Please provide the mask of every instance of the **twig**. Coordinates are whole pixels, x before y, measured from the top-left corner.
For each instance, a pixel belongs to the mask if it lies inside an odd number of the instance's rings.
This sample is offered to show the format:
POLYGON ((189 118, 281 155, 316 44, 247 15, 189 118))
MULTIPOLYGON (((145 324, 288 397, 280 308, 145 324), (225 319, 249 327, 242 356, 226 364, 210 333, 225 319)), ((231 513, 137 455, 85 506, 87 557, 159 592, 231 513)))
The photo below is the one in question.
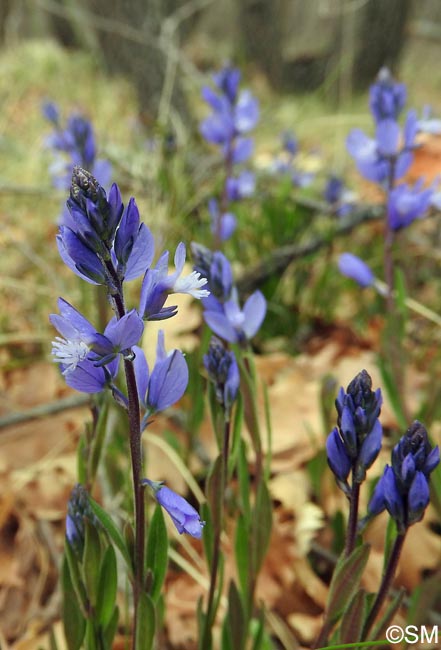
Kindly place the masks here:
POLYGON ((90 395, 74 395, 34 407, 21 412, 13 412, 0 417, 0 429, 56 414, 63 411, 72 409, 87 405, 90 401, 90 395))
MULTIPOLYGON (((356 211, 349 220, 341 220, 332 232, 324 236, 318 237, 303 244, 292 244, 275 249, 267 259, 251 268, 238 280, 237 285, 241 293, 250 293, 260 286, 273 275, 281 275, 293 261, 316 252, 322 248, 329 248, 336 238, 350 233, 363 222, 382 219, 381 207, 367 206, 356 211)), ((313 208, 319 204, 313 201, 301 201, 302 206, 313 208)))

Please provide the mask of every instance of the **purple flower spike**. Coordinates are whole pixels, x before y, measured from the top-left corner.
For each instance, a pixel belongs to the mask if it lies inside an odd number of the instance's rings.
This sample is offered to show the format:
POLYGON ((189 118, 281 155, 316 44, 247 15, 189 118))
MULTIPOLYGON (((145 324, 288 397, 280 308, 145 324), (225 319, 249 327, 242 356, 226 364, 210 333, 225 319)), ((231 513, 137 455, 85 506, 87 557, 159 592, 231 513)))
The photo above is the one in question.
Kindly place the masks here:
POLYGON ((342 274, 356 281, 360 286, 364 288, 372 285, 374 281, 374 276, 371 270, 365 262, 356 256, 350 253, 344 253, 339 256, 338 265, 339 269, 342 274))
POLYGON ((406 86, 395 81, 387 68, 382 68, 379 73, 376 83, 371 86, 370 91, 370 108, 375 120, 378 122, 385 119, 397 119, 406 102, 407 94, 406 86))
POLYGON ((194 507, 189 504, 184 498, 173 491, 169 488, 160 483, 145 479, 141 482, 150 486, 153 490, 157 501, 169 514, 176 528, 180 534, 186 533, 198 539, 202 537, 202 529, 205 523, 201 521, 199 514, 194 507))

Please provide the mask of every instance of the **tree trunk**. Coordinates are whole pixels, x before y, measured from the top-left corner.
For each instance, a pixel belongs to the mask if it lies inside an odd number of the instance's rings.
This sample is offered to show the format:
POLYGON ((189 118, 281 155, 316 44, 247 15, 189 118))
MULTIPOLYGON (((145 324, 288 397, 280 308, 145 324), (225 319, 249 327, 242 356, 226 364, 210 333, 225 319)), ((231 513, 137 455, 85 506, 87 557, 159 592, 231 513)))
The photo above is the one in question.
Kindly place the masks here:
POLYGON ((407 19, 410 13, 411 5, 411 0, 368 0, 362 11, 359 22, 357 44, 353 72, 354 87, 363 89, 374 80, 381 67, 387 66, 393 70, 397 65, 406 37, 405 30, 407 19))

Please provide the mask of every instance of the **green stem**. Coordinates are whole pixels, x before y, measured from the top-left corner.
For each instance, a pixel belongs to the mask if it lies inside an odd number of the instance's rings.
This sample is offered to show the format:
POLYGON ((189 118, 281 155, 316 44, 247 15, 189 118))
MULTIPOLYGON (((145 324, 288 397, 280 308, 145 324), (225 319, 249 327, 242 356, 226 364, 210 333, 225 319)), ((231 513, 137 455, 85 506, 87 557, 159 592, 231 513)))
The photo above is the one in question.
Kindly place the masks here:
POLYGON ((229 449, 231 428, 229 419, 225 415, 223 436, 221 458, 221 476, 219 494, 219 517, 215 524, 213 548, 213 554, 210 572, 210 583, 204 627, 202 638, 201 650, 208 650, 211 646, 211 631, 216 613, 214 609, 214 602, 218 577, 220 553, 220 543, 224 517, 225 492, 227 483, 229 449))

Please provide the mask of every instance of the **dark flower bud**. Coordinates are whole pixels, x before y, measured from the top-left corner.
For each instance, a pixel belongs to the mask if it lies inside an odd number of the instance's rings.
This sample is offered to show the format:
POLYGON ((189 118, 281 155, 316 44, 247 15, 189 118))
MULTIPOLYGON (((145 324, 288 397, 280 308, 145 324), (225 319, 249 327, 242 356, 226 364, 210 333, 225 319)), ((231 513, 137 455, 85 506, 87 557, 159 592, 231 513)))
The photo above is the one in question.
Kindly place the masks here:
POLYGON ((76 206, 86 216, 92 228, 98 236, 105 244, 109 249, 114 239, 117 227, 122 215, 123 207, 120 197, 119 192, 112 187, 112 202, 108 201, 105 190, 98 182, 92 174, 79 166, 75 166, 72 173, 72 182, 70 192, 70 197, 66 203, 73 217, 76 206))
POLYGON ((222 302, 226 302, 230 299, 233 287, 233 275, 230 263, 226 257, 220 252, 216 251, 213 255, 208 277, 210 290, 211 293, 222 302))
POLYGON ((225 410, 226 414, 228 415, 236 399, 239 390, 240 380, 239 371, 234 353, 226 349, 222 343, 218 338, 213 336, 210 342, 208 353, 204 356, 203 361, 210 380, 214 385, 216 397, 217 400, 225 410))
POLYGON ((405 105, 407 92, 405 85, 396 82, 387 68, 382 68, 378 75, 376 83, 371 86, 370 91, 370 108, 376 122, 388 119, 396 120, 405 105))
POLYGON ((194 269, 201 274, 202 277, 206 277, 210 281, 210 270, 213 258, 213 252, 209 249, 203 245, 192 242, 191 245, 191 249, 194 262, 194 269))
POLYGON ((329 435, 326 442, 326 446, 328 463, 332 471, 339 481, 346 483, 352 465, 350 457, 336 427, 335 427, 329 435))
POLYGON ((66 524, 66 538, 70 546, 81 556, 84 548, 85 538, 85 518, 97 525, 98 523, 94 514, 90 506, 88 494, 86 490, 81 484, 76 484, 73 489, 70 496, 67 509, 66 524))

